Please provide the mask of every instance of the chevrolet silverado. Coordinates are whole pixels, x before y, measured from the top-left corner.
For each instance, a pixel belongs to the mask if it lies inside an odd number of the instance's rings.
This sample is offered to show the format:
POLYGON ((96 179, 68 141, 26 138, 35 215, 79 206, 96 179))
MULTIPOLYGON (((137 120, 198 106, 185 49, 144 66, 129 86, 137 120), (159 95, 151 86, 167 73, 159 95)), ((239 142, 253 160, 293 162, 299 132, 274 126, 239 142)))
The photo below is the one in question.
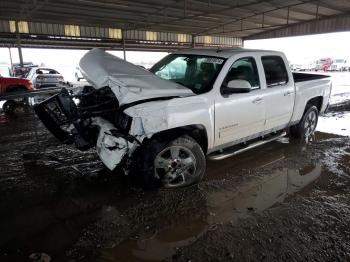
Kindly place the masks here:
POLYGON ((94 49, 85 54, 80 63, 82 74, 90 84, 77 94, 72 94, 64 89, 58 94, 35 106, 35 111, 44 124, 58 139, 67 144, 74 143, 79 149, 84 150, 95 146, 100 159, 112 171, 119 165, 126 173, 139 178, 145 187, 158 187, 174 188, 194 184, 202 179, 206 170, 206 159, 220 160, 285 136, 287 130, 292 137, 303 138, 312 135, 317 125, 318 115, 326 110, 331 92, 331 82, 328 76, 314 74, 292 73, 288 66, 288 61, 283 53, 271 51, 239 49, 193 49, 183 50, 170 54, 154 65, 149 71, 116 57, 100 49, 94 49))

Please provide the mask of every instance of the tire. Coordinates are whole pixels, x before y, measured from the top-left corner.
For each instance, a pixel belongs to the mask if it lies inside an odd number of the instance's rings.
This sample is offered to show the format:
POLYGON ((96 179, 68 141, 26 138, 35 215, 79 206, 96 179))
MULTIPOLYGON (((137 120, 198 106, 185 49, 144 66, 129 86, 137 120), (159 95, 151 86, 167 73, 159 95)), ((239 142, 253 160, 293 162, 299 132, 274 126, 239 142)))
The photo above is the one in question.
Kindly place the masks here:
MULTIPOLYGON (((25 86, 19 85, 17 86, 9 86, 6 88, 6 92, 9 93, 13 92, 28 91, 25 86)), ((29 104, 29 102, 28 98, 24 98, 22 99, 15 99, 16 101, 21 103, 21 102, 27 105, 29 104)))
POLYGON ((314 132, 316 128, 318 120, 318 110, 316 106, 314 106, 308 105, 301 120, 298 124, 291 126, 290 131, 291 137, 298 138, 306 138, 312 135, 314 132))
POLYGON ((4 113, 9 116, 14 117, 16 117, 24 114, 27 110, 28 109, 25 104, 21 103, 22 102, 17 102, 13 100, 9 100, 4 103, 2 108, 4 113))
POLYGON ((185 135, 177 138, 170 142, 150 141, 143 149, 138 152, 138 157, 135 158, 137 164, 132 172, 131 171, 133 178, 140 182, 142 187, 146 189, 152 189, 161 187, 166 188, 178 188, 192 185, 200 181, 204 176, 206 168, 206 159, 202 149, 198 143, 190 136, 185 135))
POLYGON ((14 109, 16 106, 16 102, 12 100, 9 100, 5 102, 2 107, 3 111, 7 114, 9 114, 13 113, 14 109))

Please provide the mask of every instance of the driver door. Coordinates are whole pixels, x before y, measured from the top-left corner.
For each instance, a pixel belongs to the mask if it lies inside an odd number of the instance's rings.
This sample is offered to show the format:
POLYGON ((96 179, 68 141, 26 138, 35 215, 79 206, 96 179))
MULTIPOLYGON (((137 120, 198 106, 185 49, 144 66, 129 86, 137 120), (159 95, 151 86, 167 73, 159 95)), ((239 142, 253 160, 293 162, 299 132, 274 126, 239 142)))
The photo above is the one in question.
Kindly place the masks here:
POLYGON ((251 86, 251 91, 247 93, 236 93, 228 95, 221 94, 215 102, 215 146, 218 146, 232 144, 233 141, 238 142, 242 142, 252 136, 264 130, 265 116, 265 99, 263 90, 261 88, 260 79, 255 57, 250 56, 240 58, 235 61, 230 68, 222 84, 222 89, 230 80, 245 80, 249 82, 251 86))

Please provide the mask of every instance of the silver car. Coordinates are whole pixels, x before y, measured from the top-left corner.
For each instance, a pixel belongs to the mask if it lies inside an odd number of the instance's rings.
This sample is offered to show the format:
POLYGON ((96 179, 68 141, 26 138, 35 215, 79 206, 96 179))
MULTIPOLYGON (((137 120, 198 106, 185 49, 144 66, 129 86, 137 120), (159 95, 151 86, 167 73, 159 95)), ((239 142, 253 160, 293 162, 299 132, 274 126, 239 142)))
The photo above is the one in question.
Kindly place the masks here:
POLYGON ((59 84, 64 82, 64 79, 62 75, 57 71, 53 69, 49 68, 32 68, 30 72, 28 73, 27 78, 28 79, 32 81, 34 88, 53 87, 58 85, 59 84))
POLYGON ((75 77, 76 81, 80 81, 80 80, 84 79, 84 77, 81 72, 79 67, 76 67, 75 73, 75 77))

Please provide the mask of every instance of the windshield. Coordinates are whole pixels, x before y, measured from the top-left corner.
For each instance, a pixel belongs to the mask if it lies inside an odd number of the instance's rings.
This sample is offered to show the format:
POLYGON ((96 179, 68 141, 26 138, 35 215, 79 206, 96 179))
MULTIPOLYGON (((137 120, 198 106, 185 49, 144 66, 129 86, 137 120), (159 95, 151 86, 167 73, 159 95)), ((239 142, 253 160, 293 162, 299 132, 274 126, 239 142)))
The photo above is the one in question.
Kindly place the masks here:
POLYGON ((167 56, 153 66, 149 71, 160 77, 167 80, 173 81, 189 88, 194 92, 198 94, 208 92, 211 88, 225 61, 224 58, 217 57, 196 55, 176 54, 172 54, 167 56))

